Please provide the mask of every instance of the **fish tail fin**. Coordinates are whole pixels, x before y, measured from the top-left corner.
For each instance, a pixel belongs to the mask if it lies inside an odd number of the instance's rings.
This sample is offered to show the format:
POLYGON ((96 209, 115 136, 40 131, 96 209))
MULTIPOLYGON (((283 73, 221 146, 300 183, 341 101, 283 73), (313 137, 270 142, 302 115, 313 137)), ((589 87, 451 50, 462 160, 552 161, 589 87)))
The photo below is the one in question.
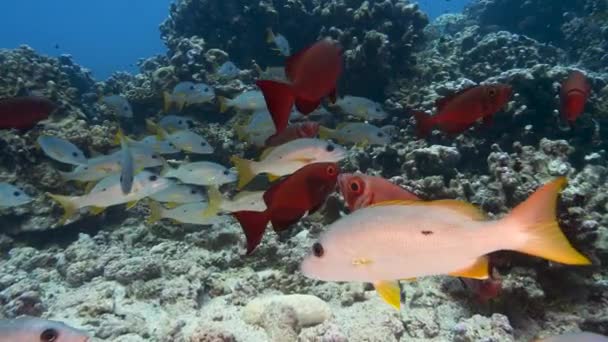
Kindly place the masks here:
POLYGON ((162 218, 163 210, 162 206, 158 202, 150 200, 149 205, 150 213, 146 221, 149 224, 153 224, 161 220, 162 218))
POLYGON ((169 112, 170 109, 173 103, 173 99, 171 94, 169 92, 165 91, 163 94, 163 98, 164 102, 163 110, 165 113, 169 112))
POLYGON ((167 138, 168 134, 166 131, 153 121, 149 119, 146 119, 146 127, 147 131, 151 133, 156 135, 157 139, 162 141, 163 140, 167 138))
POLYGON ((427 115, 424 111, 414 111, 413 114, 415 118, 416 122, 416 134, 419 138, 423 138, 429 135, 434 126, 434 122, 431 116, 427 115))
POLYGON ((162 159, 162 168, 160 174, 162 177, 171 178, 173 177, 173 173, 175 170, 174 168, 170 166, 168 162, 164 159, 162 159))
POLYGON ((226 97, 222 96, 218 96, 217 98, 220 106, 220 113, 225 113, 228 109, 228 100, 226 97))
POLYGON ((183 110, 187 103, 187 100, 185 95, 179 95, 175 101, 178 111, 180 112, 183 110))
POLYGON ((126 138, 123 131, 122 132, 122 128, 119 127, 115 135, 113 142, 116 145, 122 145, 124 142, 126 145, 127 141, 126 138))
POLYGON ((71 196, 66 196, 59 195, 48 193, 46 194, 59 204, 60 204, 64 211, 63 215, 59 222, 63 226, 69 219, 75 215, 78 209, 71 196))
POLYGON ((378 294, 385 302, 393 307, 398 310, 400 310, 401 300, 401 289, 398 281, 379 281, 373 283, 375 289, 378 294))
POLYGON ((214 186, 208 187, 208 204, 207 208, 203 211, 203 218, 208 218, 217 215, 220 209, 221 204, 223 199, 218 187, 214 186))
POLYGON ((266 211, 262 212, 246 211, 232 212, 232 214, 239 222, 245 234, 247 242, 247 255, 250 255, 260 243, 269 221, 266 211))
POLYGON ((322 126, 320 126, 319 129, 319 138, 325 140, 330 139, 333 137, 335 130, 322 126))
POLYGON ((272 28, 267 28, 266 33, 266 42, 269 44, 273 43, 275 40, 275 36, 273 32, 272 28))
POLYGON ((291 85, 270 80, 259 80, 255 83, 261 90, 276 129, 277 134, 281 133, 287 126, 288 122, 295 99, 291 85))
POLYGON ((256 175, 252 168, 253 161, 245 159, 235 156, 230 159, 235 166, 237 170, 238 176, 238 182, 237 189, 240 190, 248 184, 256 175))
POLYGON ((525 201, 519 205, 501 222, 508 231, 505 235, 513 237, 513 244, 508 248, 510 249, 556 262, 573 265, 587 265, 591 263, 589 259, 574 249, 560 228, 556 219, 556 210, 557 198, 561 190, 566 187, 567 181, 565 177, 560 177, 542 186, 525 201))

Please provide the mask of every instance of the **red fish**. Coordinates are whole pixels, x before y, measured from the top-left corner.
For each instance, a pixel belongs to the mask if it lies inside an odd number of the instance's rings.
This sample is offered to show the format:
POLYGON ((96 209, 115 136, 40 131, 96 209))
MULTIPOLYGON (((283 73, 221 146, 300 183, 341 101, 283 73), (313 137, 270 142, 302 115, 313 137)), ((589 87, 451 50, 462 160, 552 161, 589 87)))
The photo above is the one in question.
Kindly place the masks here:
POLYGON ((583 113, 587 99, 590 95, 591 89, 586 77, 582 72, 576 70, 571 72, 566 80, 562 84, 560 92, 561 112, 562 118, 570 122, 573 122, 583 113))
POLYGON ((285 129, 282 133, 273 135, 267 139, 265 145, 268 146, 276 146, 281 145, 290 141, 302 138, 312 138, 318 136, 319 132, 320 124, 316 122, 304 122, 302 123, 292 124, 285 129))
POLYGON ((435 103, 438 111, 435 115, 429 116, 423 112, 414 112, 416 123, 416 134, 420 137, 426 137, 435 126, 442 131, 449 134, 458 134, 464 132, 474 124, 478 119, 483 119, 486 124, 491 123, 493 115, 501 109, 509 100, 512 94, 512 89, 509 85, 501 84, 492 84, 471 87, 439 100, 435 103))
POLYGON ((274 184, 264 193, 263 198, 267 208, 265 212, 241 211, 232 213, 241 225, 246 236, 247 242, 247 255, 251 254, 261 241, 264 232, 269 221, 271 222, 274 230, 278 232, 286 229, 297 222, 306 215, 314 213, 324 204, 327 198, 335 189, 339 168, 336 163, 314 163, 306 166, 280 181, 274 184))
POLYGON ((317 108, 323 98, 328 97, 335 100, 336 85, 342 70, 342 50, 336 43, 329 39, 324 39, 297 53, 287 59, 285 69, 289 84, 270 80, 258 80, 256 83, 263 93, 269 111, 274 122, 277 134, 282 133, 287 126, 292 107, 295 103, 297 109, 304 115, 309 114, 317 108))
POLYGON ((376 203, 392 200, 420 200, 417 196, 395 184, 383 178, 361 174, 341 174, 338 178, 338 183, 340 191, 344 197, 350 211, 354 211, 358 209, 366 207, 376 203))
POLYGON ((475 295, 475 299, 481 303, 485 303, 492 299, 499 297, 502 291, 502 281, 493 276, 484 280, 480 280, 468 278, 459 278, 464 285, 475 295))
POLYGON ((40 121, 47 119, 52 112, 56 109, 56 105, 51 101, 43 97, 29 96, 24 96, 22 97, 17 97, 0 99, 0 129, 21 129, 23 130, 32 128, 40 121))

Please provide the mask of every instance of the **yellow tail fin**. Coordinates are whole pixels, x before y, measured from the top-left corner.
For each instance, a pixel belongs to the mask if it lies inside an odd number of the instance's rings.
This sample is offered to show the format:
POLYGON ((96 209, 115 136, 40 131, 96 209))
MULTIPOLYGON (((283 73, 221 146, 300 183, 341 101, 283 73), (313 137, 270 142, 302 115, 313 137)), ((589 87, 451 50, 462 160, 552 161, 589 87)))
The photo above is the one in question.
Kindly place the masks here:
POLYGON ((228 99, 222 96, 218 96, 217 98, 220 106, 220 113, 225 113, 228 109, 228 102, 227 104, 228 99))
POLYGON ((239 180, 238 181, 237 189, 240 190, 248 184, 256 175, 253 171, 251 167, 252 161, 248 160, 235 156, 230 159, 235 166, 237 170, 239 180))
POLYGON ((573 248, 561 230, 556 219, 556 207, 558 194, 567 185, 566 177, 560 177, 542 186, 525 201, 516 207, 503 221, 508 229, 519 229, 519 234, 513 234, 512 230, 507 234, 513 237, 514 241, 513 249, 520 252, 536 256, 556 262, 573 265, 587 265, 591 263, 589 259, 573 248))
POLYGON ((274 33, 273 32, 271 28, 267 28, 266 33, 266 42, 269 44, 274 43, 275 39, 274 33))
POLYGON ((146 221, 149 224, 153 224, 161 220, 162 218, 163 207, 157 202, 151 200, 150 199, 149 204, 150 213, 146 221))
POLYGON ((164 105, 163 109, 165 113, 169 112, 173 103, 172 96, 169 92, 166 91, 163 93, 164 105))
POLYGON ((202 218, 208 218, 217 215, 220 209, 221 204, 222 200, 222 196, 218 188, 214 186, 208 187, 208 204, 207 208, 203 211, 202 218))
POLYGON ((325 140, 330 139, 333 137, 333 133, 336 131, 329 128, 322 126, 320 126, 319 129, 319 138, 325 140))
POLYGON ((63 225, 71 218, 76 214, 78 208, 74 201, 72 197, 68 196, 57 195, 48 193, 46 194, 62 206, 64 213, 62 217, 59 221, 60 224, 63 225))
POLYGON ((379 281, 374 283, 373 284, 376 291, 379 295, 384 301, 398 310, 400 310, 401 298, 401 291, 400 286, 398 281, 379 281))

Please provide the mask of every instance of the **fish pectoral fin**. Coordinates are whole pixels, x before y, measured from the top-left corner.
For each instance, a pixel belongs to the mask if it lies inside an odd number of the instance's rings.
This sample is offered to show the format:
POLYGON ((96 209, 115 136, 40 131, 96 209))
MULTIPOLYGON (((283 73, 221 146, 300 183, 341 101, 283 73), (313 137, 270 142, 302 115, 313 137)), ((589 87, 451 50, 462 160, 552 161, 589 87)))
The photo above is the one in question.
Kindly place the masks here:
POLYGON ((93 189, 96 184, 95 182, 87 182, 89 183, 85 183, 85 187, 84 191, 86 194, 90 193, 92 189, 93 189))
POLYGON ((134 200, 136 201, 132 201, 128 202, 126 208, 129 209, 130 209, 136 206, 138 202, 138 200, 134 200))
POLYGON ((167 208, 172 209, 172 208, 176 208, 180 203, 174 202, 169 202, 165 204, 167 208))
POLYGON ((378 281, 373 283, 375 289, 379 296, 387 303, 395 308, 395 309, 400 310, 401 298, 401 290, 400 285, 398 281, 378 281))
POLYGON ((98 215, 102 213, 106 208, 104 207, 91 207, 90 209, 90 213, 94 215, 98 215))
POLYGON ((315 158, 312 158, 302 157, 300 158, 294 159, 294 161, 301 162, 305 164, 309 164, 315 161, 315 158))
POLYGON ((400 281, 405 281, 412 282, 417 281, 417 278, 413 277, 414 278, 408 278, 400 279, 400 281))
POLYGON ((272 174, 267 174, 268 180, 271 182, 273 182, 280 178, 281 176, 276 175, 272 174))
POLYGON ((465 268, 449 273, 450 276, 453 276, 467 278, 482 280, 489 278, 489 264, 487 256, 483 256, 476 259, 473 264, 465 268))

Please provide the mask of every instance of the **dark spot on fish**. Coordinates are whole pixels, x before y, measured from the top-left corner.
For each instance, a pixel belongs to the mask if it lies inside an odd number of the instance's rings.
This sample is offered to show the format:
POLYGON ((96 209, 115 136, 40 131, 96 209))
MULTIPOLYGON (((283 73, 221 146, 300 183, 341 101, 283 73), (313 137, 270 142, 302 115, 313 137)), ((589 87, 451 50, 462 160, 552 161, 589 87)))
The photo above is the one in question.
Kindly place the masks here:
POLYGON ((193 195, 197 193, 198 192, 194 189, 191 189, 191 194, 193 194, 193 195))
POLYGON ((40 334, 40 341, 43 342, 55 342, 59 336, 58 331, 54 329, 50 328, 45 330, 40 334))
POLYGON ((421 231, 422 234, 426 236, 434 234, 433 233, 433 231, 425 230, 421 231))
POLYGON ((335 150, 335 146, 331 144, 328 144, 326 147, 326 151, 329 152, 331 152, 335 150))
POLYGON ((209 90, 208 86, 207 88, 206 86, 203 91, 206 92, 210 91, 209 90))
POLYGON ((322 257, 324 254, 324 249, 322 245, 318 242, 317 242, 313 244, 312 248, 313 254, 317 257, 322 257))
POLYGON ((182 120, 178 120, 178 125, 182 125, 182 120))
POLYGON ((82 169, 87 170, 89 169, 88 166, 86 166, 82 169))
POLYGON ((78 157, 79 154, 76 152, 72 152, 73 157, 78 157))
POLYGON ((191 85, 190 88, 190 90, 195 90, 195 86, 193 85, 191 85))
POLYGON ((229 170, 224 170, 223 173, 225 175, 229 175, 230 174, 229 170))
POLYGON ((128 106, 124 106, 123 109, 124 111, 128 111, 129 109, 129 107, 128 106))
POLYGON ((380 112, 380 109, 379 108, 375 108, 376 113, 377 112, 380 112))
POLYGON ((201 144, 201 146, 205 146, 208 144, 204 141, 202 141, 201 144))
POLYGON ((152 155, 151 157, 152 159, 156 159, 159 157, 156 155, 152 155))
POLYGON ((104 192, 108 189, 106 188, 102 188, 101 191, 104 192))
POLYGON ((377 136, 381 138, 385 136, 384 135, 382 132, 378 132, 377 135, 377 136))
POLYGON ((16 191, 12 194, 16 197, 17 197, 21 195, 22 194, 18 191, 16 191))
POLYGON ((151 175, 150 177, 149 175, 149 181, 152 181, 153 182, 157 180, 159 178, 155 175, 151 175))

